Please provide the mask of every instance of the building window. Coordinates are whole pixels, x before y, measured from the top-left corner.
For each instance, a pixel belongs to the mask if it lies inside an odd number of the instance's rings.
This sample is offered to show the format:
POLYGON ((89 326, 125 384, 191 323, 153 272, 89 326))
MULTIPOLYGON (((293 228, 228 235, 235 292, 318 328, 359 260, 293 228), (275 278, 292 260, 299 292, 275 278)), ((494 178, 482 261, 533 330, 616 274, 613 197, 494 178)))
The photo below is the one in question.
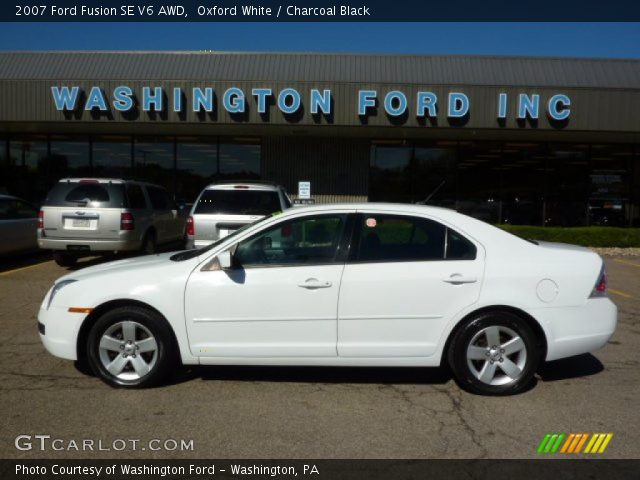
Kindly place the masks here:
POLYGON ((490 142, 462 142, 459 147, 459 155, 457 167, 457 209, 461 212, 490 223, 498 223, 502 215, 501 179, 502 175, 502 144, 490 142))
POLYGON ((221 141, 219 148, 219 180, 232 179, 247 180, 260 178, 260 165, 261 147, 259 143, 224 143, 221 141))
POLYGON ((506 143, 502 145, 501 178, 502 185, 501 192, 502 202, 500 223, 504 223, 520 225, 543 225, 544 207, 547 180, 545 172, 546 160, 546 145, 537 143, 506 143))
POLYGON ((591 189, 588 203, 589 221, 590 225, 601 225, 624 226, 631 225, 633 218, 630 200, 631 186, 631 173, 633 166, 633 148, 629 145, 602 145, 596 144, 591 146, 591 173, 590 177, 591 189))
POLYGON ((98 177, 104 177, 127 178, 131 177, 132 167, 132 138, 127 136, 103 136, 92 138, 92 156, 93 174, 98 177))
POLYGON ((173 137, 137 137, 134 142, 134 172, 137 179, 164 186, 168 191, 173 192, 175 188, 174 182, 175 178, 174 171, 174 148, 175 146, 173 137))
POLYGON ((44 199, 51 185, 51 181, 49 177, 48 152, 48 145, 46 135, 37 135, 39 136, 11 137, 9 143, 9 170, 5 176, 10 193, 36 203, 44 199))
POLYGON ((588 224, 588 201, 591 190, 590 168, 589 161, 589 146, 584 144, 550 144, 546 163, 545 176, 547 184, 547 193, 545 197, 544 219, 545 225, 554 226, 583 226, 588 224))
POLYGON ((370 169, 369 201, 383 201, 409 203, 413 201, 411 175, 411 160, 413 152, 413 147, 378 145, 372 145, 370 169))
POLYGON ((54 182, 64 177, 71 177, 75 176, 80 177, 92 175, 90 160, 90 143, 88 137, 83 138, 63 136, 50 136, 50 174, 54 182))
POLYGON ((178 137, 177 142, 177 167, 176 178, 177 184, 176 191, 180 199, 188 203, 194 202, 197 196, 207 184, 227 180, 251 180, 260 178, 261 160, 261 146, 258 139, 245 139, 239 140, 220 138, 219 140, 194 137, 178 137))

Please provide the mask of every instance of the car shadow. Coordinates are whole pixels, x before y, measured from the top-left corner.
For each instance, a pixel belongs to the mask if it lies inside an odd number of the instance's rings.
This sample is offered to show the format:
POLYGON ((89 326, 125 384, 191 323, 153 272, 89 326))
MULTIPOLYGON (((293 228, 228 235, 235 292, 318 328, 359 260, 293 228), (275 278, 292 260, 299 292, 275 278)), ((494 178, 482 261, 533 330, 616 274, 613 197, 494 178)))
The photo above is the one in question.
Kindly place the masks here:
POLYGON ((348 384, 435 384, 440 385, 449 382, 452 378, 447 368, 375 367, 311 367, 261 366, 225 366, 189 366, 175 372, 165 385, 183 383, 198 379, 206 381, 272 382, 348 384))
POLYGON ((50 251, 43 251, 41 250, 33 252, 9 255, 0 258, 0 273, 21 268, 24 268, 44 262, 52 260, 52 255, 50 251))
POLYGON ((556 381, 589 376, 597 374, 604 370, 604 365, 593 355, 588 353, 563 359, 547 362, 540 367, 538 373, 541 379, 546 382, 556 381))

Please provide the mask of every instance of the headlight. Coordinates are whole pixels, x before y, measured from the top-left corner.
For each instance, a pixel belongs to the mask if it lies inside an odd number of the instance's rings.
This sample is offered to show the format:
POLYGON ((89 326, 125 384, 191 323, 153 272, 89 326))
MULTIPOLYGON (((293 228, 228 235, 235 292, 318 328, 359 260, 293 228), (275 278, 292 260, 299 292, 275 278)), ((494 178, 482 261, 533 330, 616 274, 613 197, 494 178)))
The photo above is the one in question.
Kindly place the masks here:
POLYGON ((48 310, 54 298, 59 290, 60 290, 68 284, 76 282, 78 280, 71 279, 67 279, 69 280, 63 280, 55 284, 54 285, 51 291, 51 293, 48 300, 47 309, 48 310))

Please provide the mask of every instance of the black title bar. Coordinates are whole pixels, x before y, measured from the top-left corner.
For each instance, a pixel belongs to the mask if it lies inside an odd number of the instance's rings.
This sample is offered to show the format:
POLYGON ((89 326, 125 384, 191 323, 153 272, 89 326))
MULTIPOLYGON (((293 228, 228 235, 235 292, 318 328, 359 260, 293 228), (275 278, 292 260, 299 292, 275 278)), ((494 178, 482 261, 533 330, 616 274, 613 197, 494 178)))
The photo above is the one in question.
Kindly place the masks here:
POLYGON ((412 1, 368 0, 361 1, 301 0, 260 0, 250 1, 208 0, 168 0, 161 2, 150 0, 117 0, 15 0, 15 2, 0 2, 0 21, 5 22, 417 22, 440 21, 592 21, 596 22, 613 21, 640 21, 640 3, 636 0, 612 0, 605 2, 590 2, 582 0, 566 0, 506 1, 502 0, 412 1))

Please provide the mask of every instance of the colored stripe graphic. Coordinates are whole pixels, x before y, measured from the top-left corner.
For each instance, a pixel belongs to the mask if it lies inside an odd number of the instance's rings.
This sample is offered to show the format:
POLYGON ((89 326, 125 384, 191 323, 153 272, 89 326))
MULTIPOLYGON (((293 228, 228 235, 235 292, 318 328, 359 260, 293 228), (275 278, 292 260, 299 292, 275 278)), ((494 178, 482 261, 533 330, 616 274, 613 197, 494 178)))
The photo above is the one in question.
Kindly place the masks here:
POLYGON ((577 454, 581 453, 590 454, 601 454, 605 451, 613 436, 613 433, 571 433, 567 434, 563 433, 547 433, 543 438, 537 448, 537 454, 554 454, 558 453, 565 454, 577 454))

